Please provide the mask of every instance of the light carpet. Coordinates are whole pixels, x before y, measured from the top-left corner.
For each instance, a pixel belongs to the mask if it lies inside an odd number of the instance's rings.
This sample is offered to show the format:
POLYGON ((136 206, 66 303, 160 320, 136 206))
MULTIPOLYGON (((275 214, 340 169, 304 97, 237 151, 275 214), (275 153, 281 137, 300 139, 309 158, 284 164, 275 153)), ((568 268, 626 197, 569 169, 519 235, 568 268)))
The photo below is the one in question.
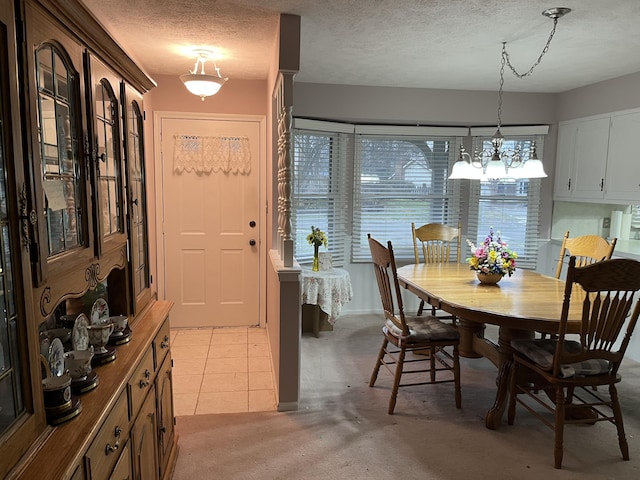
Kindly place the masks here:
POLYGON ((619 388, 631 461, 622 461, 615 426, 605 421, 592 426, 567 426, 565 430, 565 451, 562 471, 553 468, 553 432, 520 407, 517 411, 515 425, 507 426, 505 418, 499 430, 488 430, 484 425, 484 415, 494 402, 496 368, 485 359, 461 359, 462 410, 455 409, 452 384, 430 385, 400 389, 394 416, 386 414, 393 378, 382 368, 375 388, 369 388, 368 382, 382 338, 380 316, 353 315, 340 317, 333 332, 322 332, 320 338, 304 335, 302 341, 302 372, 299 411, 286 413, 272 412, 189 416, 177 417, 180 449, 174 479, 179 480, 259 480, 367 479, 440 480, 469 479, 518 480, 623 479, 640 478, 640 364, 629 360, 622 365, 623 381, 619 388))

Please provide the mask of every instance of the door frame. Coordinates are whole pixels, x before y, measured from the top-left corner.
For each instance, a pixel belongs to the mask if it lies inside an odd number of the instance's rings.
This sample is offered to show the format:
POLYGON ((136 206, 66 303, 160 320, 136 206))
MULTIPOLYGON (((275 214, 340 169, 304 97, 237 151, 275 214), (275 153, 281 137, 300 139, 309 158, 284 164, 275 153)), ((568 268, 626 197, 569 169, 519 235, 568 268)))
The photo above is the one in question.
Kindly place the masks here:
POLYGON ((162 120, 167 119, 187 120, 230 121, 252 122, 258 124, 259 130, 259 157, 257 163, 258 172, 259 202, 259 221, 261 226, 259 234, 259 267, 259 292, 257 301, 259 302, 259 327, 265 328, 266 324, 266 283, 267 251, 266 247, 267 217, 267 212, 266 143, 266 117, 262 115, 241 115, 162 111, 155 111, 153 128, 154 134, 153 144, 154 148, 154 174, 156 225, 156 270, 157 274, 156 286, 159 299, 166 299, 166 284, 164 223, 164 169, 161 138, 161 128, 162 120))

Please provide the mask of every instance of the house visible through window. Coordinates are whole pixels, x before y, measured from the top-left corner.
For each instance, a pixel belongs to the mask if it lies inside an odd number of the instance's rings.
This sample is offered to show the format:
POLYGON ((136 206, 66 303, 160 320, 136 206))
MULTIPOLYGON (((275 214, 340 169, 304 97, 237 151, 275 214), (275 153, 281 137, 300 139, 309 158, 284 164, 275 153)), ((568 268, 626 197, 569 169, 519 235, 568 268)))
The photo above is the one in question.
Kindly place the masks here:
POLYGON ((455 160, 459 145, 458 138, 441 136, 375 135, 357 134, 355 144, 352 261, 371 261, 367 237, 368 232, 384 241, 391 240, 394 246, 394 252, 397 258, 413 258, 411 224, 441 223, 457 225, 460 217, 459 200, 459 191, 454 189, 454 182, 448 180, 450 169, 455 160))

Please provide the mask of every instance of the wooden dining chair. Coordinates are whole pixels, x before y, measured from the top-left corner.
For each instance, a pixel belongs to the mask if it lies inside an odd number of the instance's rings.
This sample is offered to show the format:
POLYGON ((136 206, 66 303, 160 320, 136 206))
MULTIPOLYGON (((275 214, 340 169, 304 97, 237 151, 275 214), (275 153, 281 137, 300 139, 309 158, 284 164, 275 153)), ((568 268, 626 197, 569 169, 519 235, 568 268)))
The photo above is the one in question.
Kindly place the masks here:
POLYGON ((585 235, 573 238, 569 238, 569 230, 564 235, 561 247, 555 275, 558 280, 561 276, 565 257, 568 255, 576 257, 576 266, 579 267, 591 264, 598 261, 611 259, 618 238, 613 238, 610 243, 605 239, 597 235, 585 235))
MULTIPOLYGON (((611 258, 618 238, 613 238, 610 243, 604 238, 597 235, 584 235, 573 238, 569 238, 569 231, 566 231, 563 238, 556 270, 555 277, 560 279, 561 277, 565 256, 576 256, 576 266, 579 267, 587 265, 603 260, 607 260, 611 258)), ((541 333, 541 338, 547 338, 547 333, 541 333)))
POLYGON ((385 319, 383 330, 383 341, 368 386, 373 387, 377 379, 380 367, 384 366, 393 376, 394 380, 387 413, 393 414, 395 407, 398 391, 400 387, 453 382, 455 386, 455 402, 457 408, 461 408, 461 399, 459 353, 459 335, 457 329, 433 316, 428 315, 412 317, 405 316, 403 308, 402 294, 397 274, 397 270, 391 242, 386 247, 367 234, 385 319), (406 354, 416 350, 429 350, 429 356, 413 356, 407 359, 406 354), (428 368, 404 368, 415 362, 427 362, 428 368), (403 375, 417 379, 413 382, 401 383, 403 375), (451 352, 445 349, 451 346, 451 352))
MULTIPOLYGON (((432 263, 459 262, 461 253, 461 226, 459 222, 457 228, 438 223, 434 223, 426 224, 416 228, 414 222, 411 223, 414 249, 415 263, 432 263)), ((425 301, 421 299, 418 310, 417 315, 421 315, 424 309, 425 301)), ((431 314, 435 316, 438 311, 438 305, 431 305, 431 314)), ((455 316, 449 315, 440 315, 439 318, 448 318, 452 319, 455 325, 455 316)))
MULTIPOLYGON (((566 424, 608 421, 616 426, 619 445, 624 461, 629 459, 629 451, 624 431, 622 413, 616 388, 621 379, 618 371, 640 313, 640 301, 633 298, 640 289, 640 262, 628 259, 612 259, 577 268, 577 257, 571 256, 568 267, 563 305, 557 339, 512 340, 514 366, 510 378, 510 397, 508 409, 508 424, 513 425, 518 403, 555 431, 554 464, 557 469, 562 467, 564 428, 566 424), (579 340, 567 339, 569 306, 572 301, 582 303, 579 340), (515 380, 523 376, 532 381, 526 384, 515 380), (599 386, 608 387, 600 393, 599 386), (549 412, 553 413, 553 419, 549 418, 549 412)), ((601 430, 582 430, 583 434, 603 434, 601 430)))

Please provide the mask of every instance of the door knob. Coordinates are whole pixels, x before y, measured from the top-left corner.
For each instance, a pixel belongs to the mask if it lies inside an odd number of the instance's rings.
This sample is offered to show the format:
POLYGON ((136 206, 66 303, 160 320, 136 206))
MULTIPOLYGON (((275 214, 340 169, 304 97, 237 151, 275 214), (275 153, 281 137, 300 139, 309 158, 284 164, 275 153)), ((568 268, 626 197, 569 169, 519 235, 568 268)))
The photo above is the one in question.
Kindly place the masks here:
POLYGON ((254 246, 256 245, 256 241, 253 239, 252 238, 249 242, 250 246, 254 246))

